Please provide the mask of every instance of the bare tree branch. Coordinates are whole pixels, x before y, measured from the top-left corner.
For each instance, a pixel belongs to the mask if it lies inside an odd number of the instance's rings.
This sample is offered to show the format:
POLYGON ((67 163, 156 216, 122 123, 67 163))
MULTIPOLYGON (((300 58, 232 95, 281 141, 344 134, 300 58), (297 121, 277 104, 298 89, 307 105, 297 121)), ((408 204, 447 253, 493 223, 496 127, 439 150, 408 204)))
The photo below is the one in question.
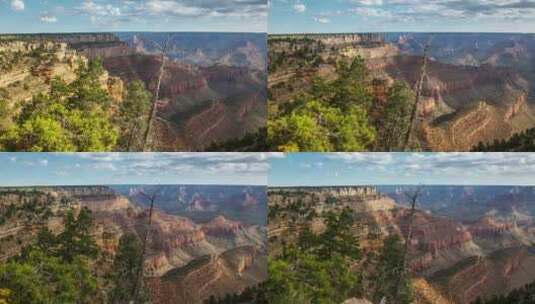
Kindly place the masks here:
POLYGON ((409 127, 405 136, 405 145, 404 149, 405 151, 409 150, 410 146, 410 142, 411 136, 415 128, 416 117, 417 115, 418 106, 420 102, 424 79, 427 74, 427 69, 428 53, 432 40, 434 36, 431 35, 424 48, 423 61, 421 69, 420 78, 416 85, 415 103, 414 103, 411 115, 409 127))
POLYGON ((405 196, 409 199, 410 205, 411 205, 409 213, 409 218, 407 236, 404 246, 403 253, 403 265, 399 277, 398 282, 396 285, 396 292, 395 294, 397 298, 401 289, 401 285, 406 277, 408 273, 408 260, 409 262, 408 255, 409 247, 412 240, 413 228, 414 215, 416 210, 416 205, 423 186, 418 186, 414 191, 410 192, 404 192, 405 196))
POLYGON ((143 281, 144 275, 144 260, 147 248, 147 244, 150 236, 150 232, 152 223, 152 216, 154 208, 154 203, 157 197, 157 190, 151 194, 147 194, 143 191, 140 192, 141 196, 142 196, 150 201, 150 205, 148 217, 148 221, 142 241, 142 252, 141 257, 140 264, 137 270, 136 276, 137 282, 135 286, 134 293, 134 297, 135 301, 134 304, 141 304, 140 295, 142 288, 143 290, 144 279, 143 281))
MULTIPOLYGON (((161 81, 164 73, 166 62, 166 54, 169 46, 170 40, 170 35, 168 35, 165 46, 161 52, 161 58, 162 62, 160 68, 157 81, 156 89, 153 100, 146 130, 145 130, 143 146, 143 151, 152 151, 152 141, 151 134, 152 136, 153 123, 155 119, 157 107, 157 104, 159 100, 160 89, 161 85, 161 81)), ((155 42, 158 46, 160 45, 155 42)))

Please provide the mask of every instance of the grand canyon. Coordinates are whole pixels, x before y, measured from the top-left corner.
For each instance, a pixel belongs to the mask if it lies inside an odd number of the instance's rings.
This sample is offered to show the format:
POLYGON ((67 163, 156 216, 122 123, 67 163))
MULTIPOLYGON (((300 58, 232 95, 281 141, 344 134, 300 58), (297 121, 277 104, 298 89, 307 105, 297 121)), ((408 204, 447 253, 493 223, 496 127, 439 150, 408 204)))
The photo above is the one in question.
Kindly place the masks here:
MULTIPOLYGON (((218 150, 255 150, 248 141, 240 142, 246 136, 261 135, 266 119, 266 56, 267 50, 265 34, 244 33, 130 32, 105 33, 37 34, 0 34, 0 100, 5 111, 0 120, 0 133, 5 133, 10 121, 23 119, 18 113, 37 96, 51 92, 56 78, 68 85, 76 83, 80 65, 99 59, 104 69, 98 76, 98 84, 111 104, 105 111, 117 114, 128 95, 128 84, 140 80, 150 95, 150 107, 142 113, 133 113, 134 119, 149 120, 148 129, 127 127, 141 137, 142 145, 131 145, 132 139, 118 139, 129 142, 125 147, 111 147, 112 150, 189 151, 218 150), (234 143, 230 149, 228 142, 234 143)), ((112 126, 125 119, 125 113, 110 119, 112 126)), ((42 150, 63 150, 67 148, 46 147, 42 150)), ((20 149, 15 145, 3 149, 13 150, 20 149)))
MULTIPOLYGON (((147 295, 143 303, 201 303, 239 293, 264 281, 267 276, 267 246, 265 222, 266 212, 266 200, 265 187, 251 186, 133 185, 103 186, 4 187, 0 189, 0 260, 2 264, 11 261, 17 261, 17 257, 37 240, 44 229, 57 236, 68 230, 65 217, 67 213, 81 214, 83 209, 91 214, 92 223, 89 229, 90 237, 95 241, 98 253, 89 262, 89 270, 96 279, 97 292, 92 299, 92 303, 124 303, 118 300, 112 300, 110 281, 117 263, 118 248, 122 242, 122 236, 129 234, 140 240, 146 240, 142 256, 142 284, 147 295), (155 207, 151 209, 146 200, 149 196, 155 207)), ((124 290, 128 297, 133 297, 129 290, 124 290)))
POLYGON ((396 122, 405 135, 406 128, 410 128, 410 139, 400 145, 379 146, 365 142, 364 150, 396 151, 405 150, 432 151, 471 151, 479 144, 488 145, 505 141, 535 127, 533 84, 535 80, 535 70, 533 66, 533 55, 535 51, 535 36, 531 34, 486 33, 362 33, 269 35, 269 78, 268 83, 270 110, 270 120, 278 118, 303 92, 315 96, 313 85, 318 77, 326 81, 337 79, 337 66, 340 61, 351 61, 357 58, 363 59, 367 70, 363 85, 370 95, 372 105, 360 104, 366 109, 369 122, 378 132, 376 140, 381 140, 384 135, 380 132, 386 118, 383 108, 393 102, 400 102, 387 95, 396 82, 405 83, 412 92, 409 102, 415 113, 411 120, 411 111, 398 111, 403 119, 396 122))
MULTIPOLYGON (((307 248, 306 244, 312 239, 309 233, 325 238, 329 237, 331 214, 349 209, 352 220, 351 233, 360 246, 361 254, 349 264, 354 276, 359 278, 360 290, 347 292, 351 297, 346 303, 378 303, 384 301, 383 294, 376 297, 382 286, 390 286, 388 276, 379 277, 379 285, 374 284, 380 271, 382 246, 387 246, 385 240, 391 236, 398 236, 405 241, 411 235, 407 248, 407 269, 412 297, 411 303, 484 303, 495 296, 502 296, 535 281, 535 225, 535 188, 522 186, 432 186, 381 186, 347 186, 270 188, 268 192, 269 216, 269 236, 270 256, 275 261, 291 260, 291 248, 307 248), (411 210, 411 201, 416 196, 416 208, 411 210)), ((398 274, 392 277, 397 281, 398 274)))

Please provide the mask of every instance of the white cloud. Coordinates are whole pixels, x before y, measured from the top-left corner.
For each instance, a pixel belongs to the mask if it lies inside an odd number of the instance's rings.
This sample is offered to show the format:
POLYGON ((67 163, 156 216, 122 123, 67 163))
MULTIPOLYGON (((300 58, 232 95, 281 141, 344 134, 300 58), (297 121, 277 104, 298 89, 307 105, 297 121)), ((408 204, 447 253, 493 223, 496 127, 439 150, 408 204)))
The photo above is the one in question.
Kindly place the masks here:
POLYGON ((25 4, 23 0, 11 0, 11 1, 10 5, 12 10, 17 11, 23 11, 25 8, 25 4))
POLYGON ((349 153, 342 152, 338 153, 330 153, 326 154, 327 159, 341 160, 347 163, 365 163, 372 164, 385 165, 389 164, 393 161, 393 157, 391 153, 349 153))
POLYGON ((41 22, 50 23, 56 23, 57 21, 57 17, 55 16, 47 14, 49 13, 45 13, 40 16, 40 20, 41 22))
POLYGON ((146 9, 148 13, 153 14, 170 14, 180 16, 199 16, 209 14, 209 10, 198 7, 187 6, 181 3, 175 1, 171 1, 151 0, 146 3, 146 9))
POLYGON ((298 4, 294 4, 293 7, 294 11, 298 13, 302 13, 306 11, 306 5, 305 5, 301 3, 296 3, 298 4))
POLYGON ((54 171, 54 174, 58 176, 68 176, 69 174, 69 172, 62 170, 57 170, 59 171, 54 171))
POLYGON ((359 4, 370 6, 378 6, 383 4, 383 0, 357 0, 353 2, 355 2, 359 4))
POLYGON ((391 12, 381 9, 364 7, 354 8, 353 12, 360 15, 368 17, 379 17, 390 18, 393 16, 391 12))
POLYGON ((84 1, 81 6, 78 7, 77 10, 80 13, 86 14, 94 16, 112 16, 116 17, 121 15, 121 10, 117 7, 112 6, 114 5, 108 4, 104 5, 98 4, 92 1, 84 1))
POLYGON ((326 17, 314 17, 314 21, 318 22, 319 23, 325 24, 330 23, 330 19, 329 19, 326 17))
POLYGON ((95 163, 92 167, 95 169, 103 169, 107 170, 116 171, 117 170, 116 166, 112 163, 95 163))

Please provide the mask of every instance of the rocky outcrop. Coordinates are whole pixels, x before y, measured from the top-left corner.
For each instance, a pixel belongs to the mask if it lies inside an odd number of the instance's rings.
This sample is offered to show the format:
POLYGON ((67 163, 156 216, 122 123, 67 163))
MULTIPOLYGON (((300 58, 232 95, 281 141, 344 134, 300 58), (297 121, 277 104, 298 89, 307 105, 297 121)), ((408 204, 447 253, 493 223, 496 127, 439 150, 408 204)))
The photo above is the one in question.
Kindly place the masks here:
POLYGON ((269 189, 272 194, 276 194, 279 192, 284 192, 296 194, 308 193, 323 196, 330 196, 338 198, 351 197, 374 197, 378 196, 378 192, 376 187, 370 186, 335 186, 331 187, 328 186, 324 187, 303 187, 281 188, 273 187, 269 189))
POLYGON ((245 67, 231 67, 221 68, 211 67, 209 68, 205 68, 201 70, 203 75, 208 82, 218 83, 225 82, 236 84, 244 83, 249 81, 251 72, 249 68, 245 67))
POLYGON ((314 41, 320 41, 327 45, 337 45, 354 44, 377 43, 383 43, 384 41, 379 35, 375 34, 358 34, 306 34, 284 35, 286 34, 278 35, 270 35, 270 40, 273 44, 275 42, 294 41, 294 43, 301 41, 311 40, 314 41))
POLYGON ((510 121, 516 117, 514 116, 516 116, 527 111, 528 111, 529 106, 526 99, 526 94, 520 94, 512 103, 507 106, 506 111, 504 115, 504 117, 506 121, 510 121))
POLYGON ((259 204, 258 200, 250 193, 247 190, 244 194, 244 196, 243 200, 241 204, 243 207, 247 207, 256 206, 259 204))
POLYGON ((238 222, 231 221, 222 216, 218 216, 212 220, 208 223, 202 225, 202 230, 208 235, 219 236, 223 236, 223 237, 231 235, 235 235, 242 227, 238 222))
POLYGON ((157 304, 186 303, 197 304, 201 303, 211 295, 218 297, 222 297, 227 293, 238 293, 244 290, 248 286, 261 282, 266 278, 266 273, 257 268, 267 260, 253 247, 245 246, 236 248, 225 252, 220 255, 210 255, 201 257, 195 260, 183 267, 170 270, 163 277, 150 279, 148 284, 152 297, 152 302, 157 304))
POLYGON ((530 282, 534 279, 535 275, 526 273, 522 268, 535 262, 535 257, 528 254, 526 248, 517 247, 500 250, 486 257, 472 257, 462 261, 455 265, 456 271, 450 271, 446 270, 438 272, 431 277, 430 281, 446 289, 448 296, 452 298, 457 303, 470 303, 474 301, 479 297, 486 298, 509 291, 517 286, 522 286, 530 282))
MULTIPOLYGON (((108 57, 104 58, 104 67, 114 76, 119 77, 127 82, 135 80, 139 80, 143 81, 151 92, 154 92, 158 73, 162 62, 160 56, 154 55, 130 54, 132 55, 108 57)), ((180 95, 192 92, 196 92, 207 86, 207 82, 205 77, 197 71, 177 62, 167 61, 165 72, 162 79, 160 96, 173 100, 180 95)))
POLYGON ((74 50, 69 48, 67 44, 63 43, 26 41, 0 41, 0 62, 6 61, 0 67, 1 72, 0 77, 0 87, 9 87, 16 83, 25 81, 29 78, 34 77, 40 78, 43 82, 48 83, 52 77, 58 76, 68 82, 72 81, 75 77, 76 71, 80 62, 87 62, 86 58, 80 55, 74 50), (7 63, 12 63, 9 67, 7 63))
MULTIPOLYGON (((420 118, 417 137, 424 150, 441 151, 467 151, 480 142, 492 142, 496 140, 506 139, 516 133, 531 127, 535 124, 535 120, 533 115, 534 109, 526 101, 526 97, 529 91, 529 81, 520 73, 510 68, 498 68, 490 66, 459 66, 431 60, 428 63, 418 113, 420 118)), ((386 66, 374 68, 374 73, 383 71, 395 79, 407 82, 410 86, 414 87, 419 79, 422 62, 422 58, 417 56, 400 56, 386 60, 379 60, 379 62, 388 62, 386 66)))
POLYGON ((490 216, 485 216, 475 223, 469 226, 469 230, 471 234, 475 237, 480 238, 484 238, 495 239, 499 238, 505 234, 511 232, 514 226, 511 222, 506 222, 498 221, 490 216))
MULTIPOLYGON (((80 64, 88 64, 88 58, 76 50, 67 42, 60 40, 40 40, 29 35, 26 40, 0 40, 0 88, 3 92, 3 97, 14 110, 11 112, 14 116, 20 107, 19 103, 28 101, 37 94, 49 92, 51 79, 58 77, 68 84, 78 78, 77 70, 80 64)), ((110 77, 105 70, 100 79, 101 87, 108 92, 115 104, 122 101, 124 90, 122 79, 110 77)))
POLYGON ((184 129, 191 139, 198 143, 207 142, 211 142, 218 136, 214 135, 222 128, 227 117, 226 112, 226 107, 222 102, 214 101, 209 106, 205 107, 195 115, 187 119, 187 120, 184 124, 184 129))
POLYGON ((95 43, 79 44, 73 45, 79 53, 90 59, 94 59, 98 57, 102 58, 106 58, 120 56, 125 56, 133 54, 133 50, 129 48, 127 44, 119 41, 115 41, 111 42, 103 42, 95 43))

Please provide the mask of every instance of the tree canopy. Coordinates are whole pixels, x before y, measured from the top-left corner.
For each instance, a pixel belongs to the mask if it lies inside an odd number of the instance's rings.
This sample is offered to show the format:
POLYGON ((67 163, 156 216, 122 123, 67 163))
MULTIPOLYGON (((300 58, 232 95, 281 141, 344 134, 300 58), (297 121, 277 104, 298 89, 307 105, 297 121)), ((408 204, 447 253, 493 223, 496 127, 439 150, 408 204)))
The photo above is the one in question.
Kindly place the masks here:
POLYGON ((37 304, 70 303, 74 304, 93 303, 97 290, 97 281, 89 266, 91 258, 96 255, 96 249, 94 241, 88 232, 92 223, 91 212, 87 209, 82 209, 76 218, 72 212, 67 213, 65 221, 65 230, 57 236, 53 235, 48 229, 44 228, 38 234, 36 243, 24 248, 21 254, 0 265, 0 284, 4 293, 0 295, 0 302, 3 296, 5 302, 13 304, 37 304))
POLYGON ((57 76, 51 80, 49 92, 35 95, 30 101, 23 103, 19 113, 13 117, 13 122, 5 123, 6 119, 1 117, 6 105, 2 102, 0 106, 0 148, 9 151, 28 151, 32 152, 55 151, 88 151, 141 150, 139 140, 136 135, 142 133, 151 98, 143 83, 139 81, 128 83, 123 102, 119 105, 119 110, 114 109, 111 98, 102 82, 102 76, 105 71, 101 61, 98 57, 87 64, 80 63, 75 80, 68 84, 57 76))
POLYGON ((370 84, 371 77, 362 59, 358 57, 349 62, 342 60, 337 63, 336 70, 336 79, 328 80, 318 77, 313 80, 309 87, 287 102, 277 102, 276 106, 270 107, 270 118, 268 122, 268 142, 272 150, 288 152, 309 151, 323 152, 334 151, 364 151, 376 149, 385 150, 399 150, 401 145, 400 140, 406 132, 409 124, 412 101, 412 92, 406 84, 397 81, 388 89, 387 100, 384 105, 379 101, 370 84), (372 111, 377 112, 377 117, 371 116, 372 111))

